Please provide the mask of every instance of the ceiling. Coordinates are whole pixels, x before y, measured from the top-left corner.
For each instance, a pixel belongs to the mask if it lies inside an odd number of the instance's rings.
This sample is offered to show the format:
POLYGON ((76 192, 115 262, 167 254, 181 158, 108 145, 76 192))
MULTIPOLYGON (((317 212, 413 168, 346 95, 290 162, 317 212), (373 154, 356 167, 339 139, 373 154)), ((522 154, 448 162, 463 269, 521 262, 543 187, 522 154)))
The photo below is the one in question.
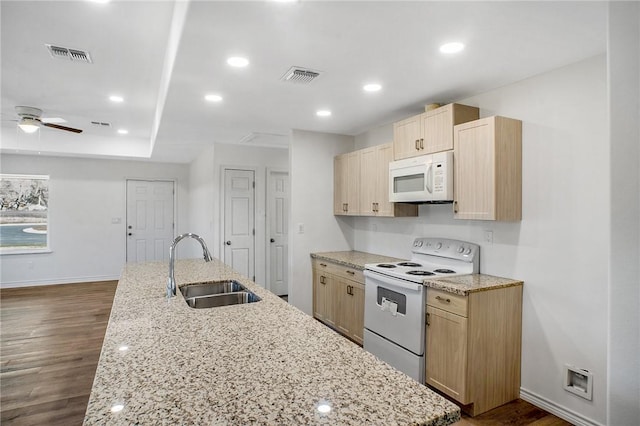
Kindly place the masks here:
POLYGON ((1 76, 2 152, 38 153, 69 156, 149 159, 153 161, 189 163, 210 144, 221 143, 287 147, 291 128, 352 135, 422 111, 425 104, 450 102, 492 89, 602 53, 606 51, 606 2, 501 2, 301 1, 288 3, 271 1, 112 1, 105 4, 87 1, 1 1, 1 76), (62 125, 84 129, 81 135, 44 127, 31 136, 16 129, 16 104, 42 108, 45 117, 61 117, 68 121, 62 125), (88 51, 94 62, 90 64, 51 57, 45 43, 88 51), (321 76, 308 84, 285 82, 280 79, 292 65, 321 71, 321 76), (459 54, 440 54, 439 45, 451 41, 464 42, 466 48, 459 54), (232 68, 225 61, 230 56, 246 56, 250 62, 246 68, 232 68), (363 84, 376 81, 384 87, 377 93, 364 93, 363 84), (222 102, 207 102, 203 96, 213 93, 223 96, 222 102), (317 109, 331 109, 331 117, 316 117, 317 109), (109 95, 122 95, 124 102, 112 103, 109 95), (118 129, 128 129, 127 135, 117 134, 118 129), (96 126, 92 121, 110 123, 96 126))

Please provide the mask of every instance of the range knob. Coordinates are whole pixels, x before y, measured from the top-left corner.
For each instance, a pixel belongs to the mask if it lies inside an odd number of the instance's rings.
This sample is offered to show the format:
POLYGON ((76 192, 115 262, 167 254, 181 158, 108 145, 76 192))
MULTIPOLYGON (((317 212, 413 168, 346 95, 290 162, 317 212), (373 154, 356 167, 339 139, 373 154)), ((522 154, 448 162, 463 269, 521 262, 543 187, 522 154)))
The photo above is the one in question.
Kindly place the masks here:
POLYGON ((472 250, 470 249, 472 248, 467 248, 465 252, 466 255, 470 254, 472 250))
POLYGON ((457 251, 459 253, 463 253, 464 249, 464 247, 462 246, 460 246, 457 251))
POLYGON ((423 243, 422 241, 419 241, 415 244, 419 247, 422 247, 423 243))
POLYGON ((440 242, 439 241, 436 245, 436 249, 440 250, 438 249, 442 248, 442 243, 440 242))

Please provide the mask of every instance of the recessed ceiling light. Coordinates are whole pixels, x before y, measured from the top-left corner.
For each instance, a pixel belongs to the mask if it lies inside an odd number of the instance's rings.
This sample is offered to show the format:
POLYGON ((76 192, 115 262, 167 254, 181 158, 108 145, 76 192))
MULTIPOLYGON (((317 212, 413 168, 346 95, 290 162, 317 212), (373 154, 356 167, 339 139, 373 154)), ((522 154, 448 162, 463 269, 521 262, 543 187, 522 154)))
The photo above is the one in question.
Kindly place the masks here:
POLYGON ((118 95, 111 95, 109 98, 109 100, 116 103, 120 103, 124 101, 124 98, 118 95))
POLYGON ((129 133, 128 130, 124 129, 119 129, 117 132, 120 134, 127 134, 129 133))
POLYGON ((440 46, 440 52, 445 53, 457 53, 463 50, 465 46, 464 45, 463 43, 457 42, 450 42, 452 43, 447 43, 440 46))
POLYGON ((318 110, 316 113, 316 115, 322 117, 327 117, 332 115, 330 114, 332 114, 330 110, 318 110))
POLYGON ((231 57, 227 59, 227 63, 231 66, 236 67, 244 67, 248 66, 249 62, 249 60, 243 57, 231 57))
POLYGON ((219 102, 223 100, 222 96, 215 94, 209 94, 205 95, 205 100, 211 102, 219 102))
POLYGON ((380 91, 382 87, 380 84, 375 83, 371 83, 363 86, 363 90, 369 92, 375 92, 380 91))

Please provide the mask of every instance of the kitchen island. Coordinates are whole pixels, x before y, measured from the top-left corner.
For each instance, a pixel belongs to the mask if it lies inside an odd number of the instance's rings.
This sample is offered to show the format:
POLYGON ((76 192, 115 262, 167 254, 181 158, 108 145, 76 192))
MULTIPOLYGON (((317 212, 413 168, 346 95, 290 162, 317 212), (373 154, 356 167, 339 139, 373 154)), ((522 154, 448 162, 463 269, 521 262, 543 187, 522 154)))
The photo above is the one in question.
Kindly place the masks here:
POLYGON ((378 359, 347 339, 337 334, 296 308, 214 259, 207 264, 202 260, 181 260, 176 263, 176 278, 178 285, 205 281, 236 280, 263 299, 255 303, 195 310, 187 306, 181 293, 168 301, 165 296, 168 267, 165 262, 126 265, 118 285, 85 418, 85 424, 204 424, 223 425, 270 424, 276 425, 323 424, 448 425, 460 419, 458 407, 378 359))

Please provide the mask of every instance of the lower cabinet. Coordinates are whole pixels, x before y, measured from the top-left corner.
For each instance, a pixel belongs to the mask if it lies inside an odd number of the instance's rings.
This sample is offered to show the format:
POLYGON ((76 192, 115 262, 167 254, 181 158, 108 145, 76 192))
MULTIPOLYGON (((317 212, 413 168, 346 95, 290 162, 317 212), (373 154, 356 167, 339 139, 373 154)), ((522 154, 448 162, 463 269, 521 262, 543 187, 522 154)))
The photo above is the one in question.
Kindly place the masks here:
POLYGON ((426 384, 437 389, 460 403, 463 410, 473 416, 483 413, 518 398, 520 390, 521 335, 522 307, 522 285, 470 293, 467 297, 430 288, 427 290, 426 323, 426 384))
POLYGON ((313 313, 314 317, 360 345, 363 345, 364 313, 364 278, 361 271, 323 260, 313 259, 313 313))

